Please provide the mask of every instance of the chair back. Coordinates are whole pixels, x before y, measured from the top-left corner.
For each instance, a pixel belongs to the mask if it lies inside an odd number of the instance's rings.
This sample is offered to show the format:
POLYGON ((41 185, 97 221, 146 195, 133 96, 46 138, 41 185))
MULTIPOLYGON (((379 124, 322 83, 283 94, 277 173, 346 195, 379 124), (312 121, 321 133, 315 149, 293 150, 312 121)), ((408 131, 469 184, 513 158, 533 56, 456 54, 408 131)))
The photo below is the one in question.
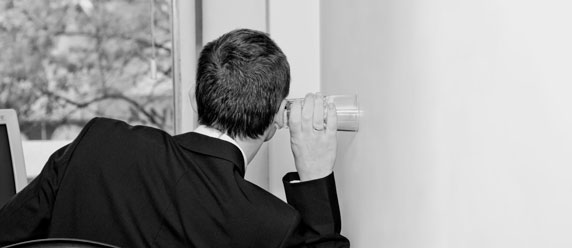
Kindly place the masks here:
POLYGON ((10 245, 2 248, 120 248, 111 245, 93 241, 78 239, 56 238, 51 238, 49 239, 42 239, 27 241, 15 244, 10 245))

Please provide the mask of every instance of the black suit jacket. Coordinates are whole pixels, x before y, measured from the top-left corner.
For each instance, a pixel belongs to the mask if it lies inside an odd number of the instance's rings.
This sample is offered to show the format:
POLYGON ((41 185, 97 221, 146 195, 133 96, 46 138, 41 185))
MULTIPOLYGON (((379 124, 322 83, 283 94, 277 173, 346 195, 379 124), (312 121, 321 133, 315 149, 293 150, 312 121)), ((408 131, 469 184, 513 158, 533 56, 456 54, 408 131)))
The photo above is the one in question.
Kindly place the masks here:
POLYGON ((157 129, 141 126, 130 126, 123 122, 104 118, 96 118, 88 123, 77 138, 70 144, 60 149, 52 155, 39 176, 0 210, 0 245, 40 238, 59 237, 87 239, 123 247, 348 247, 350 242, 340 234, 340 216, 333 174, 325 178, 301 183, 289 183, 297 178, 296 173, 289 173, 283 178, 289 205, 269 193, 244 179, 244 164, 242 155, 238 148, 230 143, 196 133, 189 133, 173 136, 157 129))

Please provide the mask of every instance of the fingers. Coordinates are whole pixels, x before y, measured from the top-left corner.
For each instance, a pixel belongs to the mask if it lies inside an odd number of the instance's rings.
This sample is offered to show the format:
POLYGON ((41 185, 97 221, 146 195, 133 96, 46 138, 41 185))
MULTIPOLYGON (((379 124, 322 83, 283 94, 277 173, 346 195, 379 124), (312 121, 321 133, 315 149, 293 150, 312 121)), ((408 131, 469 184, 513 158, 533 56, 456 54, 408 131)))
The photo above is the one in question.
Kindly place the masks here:
POLYGON ((335 107, 333 103, 325 104, 323 95, 319 93, 314 94, 308 93, 302 101, 302 99, 293 101, 290 107, 290 111, 288 119, 288 125, 292 132, 302 132, 306 133, 311 132, 321 132, 325 130, 331 133, 335 133, 337 129, 337 117, 335 107))
POLYGON ((294 100, 290 106, 290 111, 288 119, 288 126, 291 132, 296 133, 298 133, 302 131, 302 122, 301 118, 302 108, 301 101, 297 100, 295 102, 294 100))
POLYGON ((301 122, 302 120, 301 127, 303 132, 310 132, 314 130, 313 122, 314 110, 314 95, 310 93, 308 93, 305 98, 304 101, 302 109, 302 117, 301 122))
POLYGON ((334 104, 333 103, 329 103, 327 106, 326 128, 326 133, 329 135, 336 135, 337 127, 337 117, 336 108, 334 104))
POLYGON ((324 106, 323 97, 321 93, 316 93, 314 100, 313 122, 313 129, 317 131, 321 131, 324 130, 324 106))

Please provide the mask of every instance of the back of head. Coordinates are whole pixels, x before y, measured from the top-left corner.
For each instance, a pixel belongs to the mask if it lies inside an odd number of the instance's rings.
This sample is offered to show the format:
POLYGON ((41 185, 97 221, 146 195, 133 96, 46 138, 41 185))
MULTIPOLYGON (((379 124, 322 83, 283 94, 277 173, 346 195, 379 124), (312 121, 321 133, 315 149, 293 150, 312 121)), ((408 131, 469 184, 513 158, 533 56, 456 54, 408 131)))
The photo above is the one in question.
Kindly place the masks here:
POLYGON ((279 109, 282 100, 287 96, 289 91, 290 77, 289 65, 285 56, 278 46, 264 33, 258 31, 243 29, 238 29, 230 32, 207 44, 203 49, 200 56, 197 73, 196 96, 199 123, 215 128, 226 133, 231 137, 256 138, 263 134, 272 123, 274 116, 279 109))

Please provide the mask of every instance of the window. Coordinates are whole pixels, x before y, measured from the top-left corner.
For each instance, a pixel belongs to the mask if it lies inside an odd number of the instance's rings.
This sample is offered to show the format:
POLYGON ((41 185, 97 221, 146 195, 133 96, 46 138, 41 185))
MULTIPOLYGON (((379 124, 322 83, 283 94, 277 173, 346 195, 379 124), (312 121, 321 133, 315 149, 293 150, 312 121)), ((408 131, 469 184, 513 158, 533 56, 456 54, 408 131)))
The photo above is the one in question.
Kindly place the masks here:
POLYGON ((170 20, 170 0, 52 0, 48 1, 26 0, 13 0, 0 2, 0 108, 12 108, 17 111, 22 133, 24 150, 29 175, 37 174, 53 151, 71 141, 91 118, 101 116, 124 120, 131 124, 142 124, 157 127, 173 134, 174 118, 170 20))

